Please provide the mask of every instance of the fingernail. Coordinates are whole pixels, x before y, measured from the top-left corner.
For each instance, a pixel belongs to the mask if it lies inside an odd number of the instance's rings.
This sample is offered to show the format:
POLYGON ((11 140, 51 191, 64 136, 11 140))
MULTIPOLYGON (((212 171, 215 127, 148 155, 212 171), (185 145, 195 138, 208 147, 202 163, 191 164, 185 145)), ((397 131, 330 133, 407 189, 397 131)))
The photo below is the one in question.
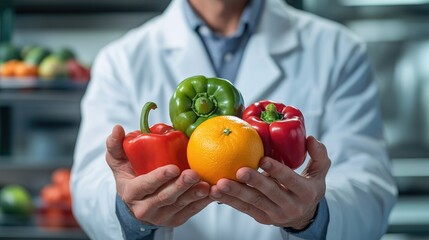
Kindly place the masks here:
POLYGON ((184 175, 184 182, 188 184, 193 184, 198 182, 198 179, 192 178, 192 177, 188 175, 184 175))
POLYGON ((206 194, 202 191, 196 191, 196 193, 195 193, 197 197, 199 197, 200 198, 205 196, 206 194))
POLYGON ((250 180, 250 175, 249 173, 245 173, 243 174, 242 174, 238 176, 237 176, 239 180, 244 181, 242 182, 246 182, 250 180))
POLYGON ((270 162, 267 160, 263 160, 262 165, 261 163, 261 168, 265 170, 269 170, 270 169, 272 165, 271 162, 270 162))

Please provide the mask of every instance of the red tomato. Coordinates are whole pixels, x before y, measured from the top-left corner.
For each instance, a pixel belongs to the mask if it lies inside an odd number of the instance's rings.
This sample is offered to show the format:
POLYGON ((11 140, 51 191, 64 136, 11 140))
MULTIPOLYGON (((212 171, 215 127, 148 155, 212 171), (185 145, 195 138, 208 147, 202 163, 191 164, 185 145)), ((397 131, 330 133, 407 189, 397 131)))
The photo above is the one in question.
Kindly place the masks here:
POLYGON ((62 198, 62 192, 60 188, 58 186, 54 185, 48 185, 44 187, 43 188, 40 195, 43 201, 48 204, 54 204, 60 202, 62 198))
POLYGON ((71 174, 69 169, 61 168, 60 169, 56 169, 52 174, 52 182, 55 184, 62 184, 66 183, 68 185, 70 181, 70 176, 71 174))

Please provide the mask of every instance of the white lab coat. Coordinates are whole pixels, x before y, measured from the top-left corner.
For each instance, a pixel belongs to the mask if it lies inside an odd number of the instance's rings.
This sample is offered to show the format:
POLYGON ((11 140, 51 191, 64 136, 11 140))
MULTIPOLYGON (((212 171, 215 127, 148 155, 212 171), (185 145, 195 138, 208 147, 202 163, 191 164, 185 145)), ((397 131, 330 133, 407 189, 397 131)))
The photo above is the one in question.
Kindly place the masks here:
MULTIPOLYGON (((321 140, 327 147, 332 163, 327 179, 326 197, 329 208, 329 221, 327 239, 379 239, 387 228, 387 218, 396 198, 396 188, 391 175, 390 165, 382 135, 376 86, 372 80, 371 70, 365 55, 365 46, 341 26, 291 8, 281 0, 267 0, 258 27, 248 43, 234 84, 242 92, 246 105, 258 100, 268 99, 294 105, 303 111, 308 135, 312 135, 321 140)), ((169 99, 178 83, 189 76, 198 75, 215 76, 214 71, 206 52, 198 36, 187 26, 182 9, 182 0, 174 0, 162 15, 131 31, 123 37, 107 46, 101 51, 93 66, 92 79, 82 102, 82 121, 76 149, 72 176, 73 210, 81 226, 92 239, 121 239, 121 229, 115 214, 115 184, 113 176, 105 160, 105 141, 114 124, 122 124, 127 132, 138 129, 140 109, 146 101, 155 101, 159 108, 151 112, 150 123, 163 122, 170 123, 168 112, 169 99)), ((155 239, 212 240, 254 239, 259 240, 296 239, 277 227, 258 224, 254 219, 227 206, 213 203, 176 229, 162 228, 157 231, 155 239)))

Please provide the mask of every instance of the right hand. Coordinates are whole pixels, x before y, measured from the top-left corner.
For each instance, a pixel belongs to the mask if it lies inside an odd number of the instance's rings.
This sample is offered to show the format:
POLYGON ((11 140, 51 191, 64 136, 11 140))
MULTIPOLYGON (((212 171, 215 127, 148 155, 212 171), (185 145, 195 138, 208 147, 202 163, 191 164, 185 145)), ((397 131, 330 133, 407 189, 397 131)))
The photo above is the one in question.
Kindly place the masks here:
POLYGON ((111 135, 107 138, 106 145, 107 148, 106 157, 107 162, 113 172, 116 183, 117 192, 128 207, 134 214, 136 218, 145 223, 160 226, 175 227, 181 225, 213 201, 208 197, 210 188, 209 184, 201 181, 197 173, 189 168, 181 173, 178 167, 174 165, 167 165, 156 169, 146 174, 140 176, 136 176, 127 158, 123 149, 122 144, 125 134, 124 129, 118 125, 113 128, 111 135))

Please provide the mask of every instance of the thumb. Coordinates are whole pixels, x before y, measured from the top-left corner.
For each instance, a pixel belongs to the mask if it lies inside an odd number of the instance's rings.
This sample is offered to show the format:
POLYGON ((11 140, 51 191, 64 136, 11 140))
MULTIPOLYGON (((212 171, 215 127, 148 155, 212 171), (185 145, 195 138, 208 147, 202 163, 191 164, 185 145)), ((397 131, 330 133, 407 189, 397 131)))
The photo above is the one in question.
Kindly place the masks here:
POLYGON ((309 136, 307 139, 307 146, 308 152, 311 158, 306 168, 303 173, 304 175, 309 176, 319 176, 325 178, 326 175, 331 164, 331 162, 328 156, 327 150, 324 144, 320 142, 315 138, 313 136, 309 136))
POLYGON ((129 175, 134 176, 135 174, 128 160, 124 151, 122 143, 123 143, 125 136, 125 132, 122 126, 118 125, 115 125, 112 130, 112 133, 108 137, 106 141, 106 160, 108 164, 112 170, 115 175, 118 173, 124 173, 129 175))

